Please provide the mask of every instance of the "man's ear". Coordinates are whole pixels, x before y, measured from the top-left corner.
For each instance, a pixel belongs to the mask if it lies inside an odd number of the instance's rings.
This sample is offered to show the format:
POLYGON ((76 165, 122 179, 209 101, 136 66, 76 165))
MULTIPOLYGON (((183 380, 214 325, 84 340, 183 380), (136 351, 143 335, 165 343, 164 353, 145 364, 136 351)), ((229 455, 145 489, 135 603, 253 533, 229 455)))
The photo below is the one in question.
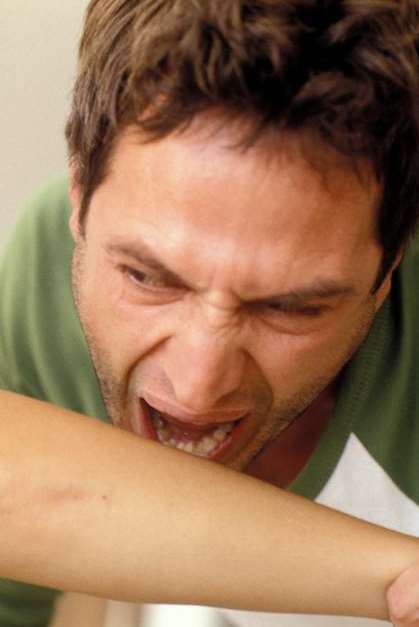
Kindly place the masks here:
POLYGON ((74 170, 70 167, 69 190, 69 196, 71 208, 72 209, 69 221, 69 226, 74 242, 82 236, 81 229, 80 220, 80 216, 82 196, 80 188, 76 181, 74 170))
POLYGON ((402 261, 405 251, 404 246, 399 252, 395 260, 375 294, 376 298, 376 306, 377 310, 379 309, 390 291, 392 282, 393 273, 402 261))

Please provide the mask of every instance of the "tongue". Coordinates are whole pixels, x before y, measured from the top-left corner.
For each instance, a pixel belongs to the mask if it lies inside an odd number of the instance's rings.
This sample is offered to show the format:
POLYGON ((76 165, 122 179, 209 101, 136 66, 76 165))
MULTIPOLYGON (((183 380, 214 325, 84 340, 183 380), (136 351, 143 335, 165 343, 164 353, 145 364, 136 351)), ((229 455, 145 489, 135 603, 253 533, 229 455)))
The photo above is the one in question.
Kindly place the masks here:
POLYGON ((214 430, 213 425, 203 429, 192 426, 186 425, 179 425, 172 422, 171 417, 164 414, 159 415, 164 419, 166 427, 170 429, 172 436, 178 441, 191 441, 196 442, 202 439, 206 435, 212 433, 214 430))

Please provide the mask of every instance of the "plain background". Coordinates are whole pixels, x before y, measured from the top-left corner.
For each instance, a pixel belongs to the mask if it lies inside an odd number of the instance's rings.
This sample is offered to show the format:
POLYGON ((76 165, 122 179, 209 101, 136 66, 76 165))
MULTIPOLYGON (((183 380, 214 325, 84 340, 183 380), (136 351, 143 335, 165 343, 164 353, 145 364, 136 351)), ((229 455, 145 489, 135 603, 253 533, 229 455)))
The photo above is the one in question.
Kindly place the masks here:
POLYGON ((75 71, 78 41, 87 0, 71 0, 62 2, 55 0, 0 0, 0 215, 0 249, 3 247, 18 213, 24 203, 48 182, 66 172, 66 148, 63 134, 70 101, 71 89, 75 71))

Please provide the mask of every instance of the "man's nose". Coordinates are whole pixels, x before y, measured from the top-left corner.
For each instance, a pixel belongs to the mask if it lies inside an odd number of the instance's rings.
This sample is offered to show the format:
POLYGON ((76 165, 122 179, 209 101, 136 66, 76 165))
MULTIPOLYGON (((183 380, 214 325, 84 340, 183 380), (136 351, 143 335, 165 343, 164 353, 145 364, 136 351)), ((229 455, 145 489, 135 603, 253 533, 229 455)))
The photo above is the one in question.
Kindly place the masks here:
POLYGON ((172 385, 176 401, 180 406, 197 414, 211 411, 218 407, 223 408, 223 401, 226 409, 232 408, 229 397, 233 397, 242 386, 246 361, 245 352, 237 345, 237 341, 228 333, 221 334, 205 328, 188 327, 181 333, 170 339, 170 346, 165 347, 167 351, 164 365, 165 371, 172 385))

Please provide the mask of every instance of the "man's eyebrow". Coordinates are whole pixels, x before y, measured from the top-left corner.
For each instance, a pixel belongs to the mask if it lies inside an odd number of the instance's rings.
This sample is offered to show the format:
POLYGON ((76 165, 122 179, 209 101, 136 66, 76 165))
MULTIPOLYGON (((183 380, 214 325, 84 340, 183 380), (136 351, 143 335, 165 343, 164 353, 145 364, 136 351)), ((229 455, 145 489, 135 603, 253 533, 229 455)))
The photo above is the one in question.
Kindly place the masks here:
POLYGON ((319 280, 311 285, 283 293, 279 293, 266 298, 254 300, 254 304, 260 304, 281 305, 285 307, 291 307, 314 301, 331 299, 342 296, 350 296, 356 293, 355 287, 351 285, 346 285, 336 281, 330 280, 319 280))
POLYGON ((121 254, 130 257, 140 263, 157 272, 158 272, 173 284, 180 285, 187 285, 183 278, 169 269, 160 261, 156 258, 151 249, 145 242, 138 241, 134 244, 127 242, 117 241, 106 245, 105 250, 111 254, 121 254))
MULTIPOLYGON (((273 294, 262 298, 250 299, 245 299, 243 301, 257 305, 278 305, 286 307, 291 307, 301 305, 310 301, 331 299, 341 296, 349 296, 356 293, 356 289, 351 285, 347 285, 335 280, 327 279, 319 279, 309 286, 303 287, 286 292, 273 294)), ((178 285, 189 287, 188 282, 179 275, 170 270, 159 260, 155 256, 151 248, 144 242, 136 240, 135 244, 123 241, 116 241, 105 246, 106 251, 112 254, 121 254, 130 257, 138 262, 159 273, 174 285, 178 285)))

